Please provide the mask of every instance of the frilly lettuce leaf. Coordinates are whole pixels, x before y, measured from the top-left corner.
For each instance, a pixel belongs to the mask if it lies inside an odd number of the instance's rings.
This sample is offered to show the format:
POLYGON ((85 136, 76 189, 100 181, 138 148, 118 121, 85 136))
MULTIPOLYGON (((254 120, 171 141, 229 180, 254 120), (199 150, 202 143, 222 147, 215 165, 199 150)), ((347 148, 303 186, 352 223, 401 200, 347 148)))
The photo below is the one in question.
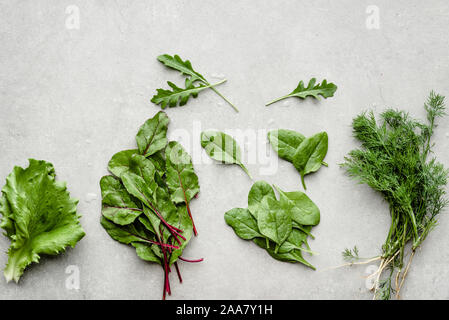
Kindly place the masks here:
POLYGON ((79 222, 79 216, 76 211, 78 201, 71 198, 64 182, 55 181, 55 173, 53 165, 47 162, 30 159, 28 168, 15 167, 7 179, 6 185, 2 188, 2 197, 0 201, 0 212, 2 219, 0 226, 5 230, 6 234, 12 241, 8 253, 9 258, 4 273, 7 281, 13 280, 18 282, 26 267, 33 262, 39 262, 41 254, 55 255, 65 250, 67 246, 73 247, 85 234, 79 222))

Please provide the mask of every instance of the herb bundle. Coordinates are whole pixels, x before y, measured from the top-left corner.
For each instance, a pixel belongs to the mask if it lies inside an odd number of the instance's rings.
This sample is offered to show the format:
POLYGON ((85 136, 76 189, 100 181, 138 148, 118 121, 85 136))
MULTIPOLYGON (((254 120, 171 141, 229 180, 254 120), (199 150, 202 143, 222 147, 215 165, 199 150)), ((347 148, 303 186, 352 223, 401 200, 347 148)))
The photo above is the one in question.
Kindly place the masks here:
POLYGON ((226 82, 226 79, 212 85, 204 76, 194 70, 189 60, 184 61, 177 55, 171 56, 167 54, 158 56, 158 60, 167 67, 179 71, 181 74, 186 76, 184 88, 179 87, 169 81, 167 82, 171 89, 172 90, 161 89, 157 89, 157 92, 151 100, 154 104, 161 105, 162 110, 168 106, 171 107, 175 107, 179 104, 181 106, 186 105, 190 97, 196 98, 201 91, 209 88, 222 98, 237 112, 239 112, 237 108, 214 87, 226 82))
POLYGON ((291 192, 285 192, 275 186, 280 195, 280 200, 277 200, 273 188, 267 183, 263 181, 257 181, 252 187, 248 196, 248 208, 235 208, 225 213, 225 220, 227 224, 233 228, 237 236, 245 240, 252 240, 260 247, 264 249, 274 258, 281 261, 294 262, 299 262, 313 269, 316 269, 302 257, 302 252, 313 253, 308 244, 307 239, 310 234, 311 228, 319 223, 320 219, 320 212, 318 208, 307 195, 299 191, 291 192))
POLYGON ((74 247, 85 234, 79 222, 80 217, 76 212, 78 201, 71 198, 64 182, 56 181, 56 174, 52 164, 44 161, 29 159, 29 165, 26 169, 16 166, 8 177, 0 198, 0 212, 2 216, 0 227, 5 230, 5 234, 11 241, 11 245, 8 251, 8 262, 3 274, 8 282, 12 280, 18 282, 26 267, 33 262, 38 263, 42 254, 56 255, 62 252, 69 246, 74 247))
POLYGON ((302 99, 304 99, 310 96, 318 100, 320 95, 325 98, 332 97, 337 90, 337 86, 332 83, 327 83, 327 80, 323 80, 322 83, 316 84, 316 78, 312 78, 308 83, 307 87, 304 86, 304 82, 300 81, 297 87, 290 93, 286 95, 276 99, 266 104, 268 106, 274 103, 290 97, 296 97, 302 99))
POLYGON ((113 156, 109 163, 108 168, 112 175, 102 177, 100 184, 102 195, 102 213, 101 224, 113 239, 125 244, 130 244, 136 248, 137 255, 143 260, 160 264, 164 271, 163 300, 167 294, 171 294, 169 274, 174 266, 181 283, 182 279, 177 261, 198 262, 203 260, 189 260, 181 257, 182 252, 192 236, 197 234, 190 210, 189 203, 199 192, 198 178, 195 174, 190 156, 179 143, 173 141, 169 142, 166 136, 169 120, 165 112, 159 112, 156 116, 146 121, 140 129, 136 137, 138 149, 132 150, 127 150, 119 152, 113 156))
POLYGON ((301 181, 304 188, 306 190, 304 179, 305 175, 318 171, 321 165, 328 166, 323 160, 328 152, 328 136, 326 132, 321 132, 308 138, 297 132, 290 130, 280 129, 271 131, 268 134, 268 138, 274 150, 278 153, 279 157, 292 163, 301 176, 301 181))
MULTIPOLYGON (((380 121, 376 121, 373 112, 360 114, 353 121, 354 136, 362 143, 361 148, 350 151, 343 164, 350 176, 380 192, 388 203, 391 217, 391 225, 380 256, 367 261, 380 260, 380 266, 375 275, 374 297, 380 299, 389 299, 395 291, 398 298, 416 250, 422 243, 437 224, 438 215, 448 203, 444 196, 449 172, 433 156, 431 138, 436 127, 435 120, 445 114, 444 97, 432 92, 424 106, 427 114, 427 123, 423 123, 411 118, 407 112, 389 109, 380 114, 380 121)), ((359 259, 357 248, 345 251, 343 257, 351 263, 359 259)))

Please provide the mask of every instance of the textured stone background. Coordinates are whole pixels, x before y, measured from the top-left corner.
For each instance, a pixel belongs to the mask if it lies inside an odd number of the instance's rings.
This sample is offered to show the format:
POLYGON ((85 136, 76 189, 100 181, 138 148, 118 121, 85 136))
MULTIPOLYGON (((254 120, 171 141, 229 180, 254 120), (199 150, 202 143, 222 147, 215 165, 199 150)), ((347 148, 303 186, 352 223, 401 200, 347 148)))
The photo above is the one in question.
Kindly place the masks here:
MULTIPOLYGON (((422 105, 431 88, 449 96, 449 2, 445 0, 423 1, 412 0, 272 1, 124 1, 0 1, 0 180, 4 181, 14 165, 26 166, 28 157, 54 162, 59 179, 67 181, 72 196, 80 199, 79 208, 87 235, 75 248, 57 257, 42 258, 41 263, 29 267, 19 284, 8 283, 0 276, 0 298, 113 299, 157 299, 161 298, 163 275, 161 267, 139 260, 133 249, 113 241, 99 225, 100 201, 99 179, 106 173, 107 162, 114 153, 134 146, 134 136, 141 124, 159 110, 149 100, 157 87, 166 87, 165 80, 182 81, 178 74, 166 70, 155 58, 162 53, 179 53, 208 77, 229 79, 219 88, 242 110, 238 115, 212 92, 204 92, 185 107, 167 110, 171 122, 169 133, 174 138, 180 138, 193 155, 201 186, 200 198, 191 203, 199 233, 185 252, 185 257, 205 257, 203 264, 181 264, 184 282, 181 286, 172 276, 173 299, 371 299, 365 285, 365 277, 372 268, 367 266, 329 270, 325 269, 342 263, 341 252, 345 247, 358 245, 363 256, 378 255, 389 225, 388 207, 378 194, 351 181, 338 166, 347 152, 356 146, 350 127, 351 119, 361 111, 370 108, 380 111, 386 106, 404 108, 416 117, 424 117, 422 105), (301 190, 299 175, 290 163, 278 160, 265 142, 266 129, 289 128, 310 135, 324 129, 330 136, 330 148, 326 160, 330 166, 307 178, 308 194, 321 209, 322 221, 314 230, 316 238, 310 245, 319 255, 308 258, 319 270, 314 272, 301 265, 277 262, 252 243, 240 240, 224 222, 223 213, 234 207, 245 207, 247 195, 252 183, 238 167, 205 162, 199 146, 199 131, 213 128, 226 131, 240 129, 257 134, 260 140, 242 144, 248 167, 255 177, 278 185, 287 190, 301 190), (307 80, 313 76, 335 82, 339 88, 334 98, 322 102, 291 100, 264 108, 264 102, 293 90, 300 79, 307 80), (80 289, 66 289, 66 281, 74 267, 80 271, 80 289), (380 29, 370 29, 371 4, 379 9, 380 29), (72 18, 79 9, 79 30, 72 18), (247 155, 257 151, 260 157, 251 160, 247 155)), ((449 299, 449 257, 448 240, 449 216, 446 211, 441 217, 440 225, 429 237, 416 256, 403 291, 404 299, 449 299)), ((446 117, 435 133, 436 156, 449 167, 449 121, 446 117)), ((0 239, 0 266, 6 264, 9 241, 3 235, 0 239)))

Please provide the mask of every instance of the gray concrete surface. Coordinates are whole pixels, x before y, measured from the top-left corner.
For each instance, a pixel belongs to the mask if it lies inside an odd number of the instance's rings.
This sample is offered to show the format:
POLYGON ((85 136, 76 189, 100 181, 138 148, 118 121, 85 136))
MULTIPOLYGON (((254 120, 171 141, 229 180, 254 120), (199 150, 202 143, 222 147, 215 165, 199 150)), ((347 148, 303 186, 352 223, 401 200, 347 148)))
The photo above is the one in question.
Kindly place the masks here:
MULTIPOLYGON (((101 199, 98 181, 106 172, 107 162, 114 153, 134 146, 134 137, 140 124, 160 110, 149 101, 156 88, 166 87, 166 79, 181 83, 181 77, 160 65, 155 58, 162 53, 179 53, 208 77, 229 80, 219 88, 242 110, 238 115, 212 92, 204 92, 185 107, 168 110, 171 137, 181 138, 193 155, 201 186, 200 197, 191 204, 199 233, 186 250, 185 256, 206 258, 201 264, 182 264, 183 285, 172 276, 173 299, 371 299, 365 283, 370 266, 324 270, 342 263, 341 250, 357 244, 363 256, 378 255, 389 224, 387 206, 378 194, 351 181, 338 166, 347 152, 356 146, 350 127, 351 119, 362 110, 372 108, 379 111, 388 106, 404 108, 416 117, 424 117, 423 103, 431 88, 449 96, 449 2, 445 0, 421 1, 414 0, 272 1, 124 1, 0 1, 0 180, 2 184, 14 165, 25 166, 29 157, 51 161, 55 165, 59 179, 67 181, 72 196, 80 199, 79 208, 87 235, 76 247, 57 257, 48 257, 28 268, 19 284, 8 283, 0 276, 0 299, 157 299, 161 297, 163 276, 161 267, 141 261, 131 248, 113 241, 99 225, 101 199), (224 212, 234 207, 244 207, 252 183, 239 167, 206 162, 199 146, 199 130, 213 128, 226 131, 241 129, 258 136, 260 140, 243 143, 245 158, 254 176, 289 190, 301 190, 299 175, 288 162, 278 161, 265 140, 266 129, 291 128, 308 135, 325 129, 330 136, 330 147, 326 160, 330 166, 307 178, 308 194, 321 209, 322 221, 314 230, 316 238, 310 245, 319 255, 308 258, 319 270, 314 272, 300 265, 275 261, 255 245, 239 239, 223 220, 224 212), (335 97, 321 102, 292 100, 265 108, 264 103, 292 90, 300 79, 307 80, 313 76, 335 82, 339 87, 335 97), (79 270, 80 288, 74 290, 70 285, 74 270, 79 270), (379 10, 379 29, 374 20, 377 6, 379 10), (255 150, 260 153, 256 159, 249 157, 255 150), (79 10, 79 29, 75 16, 79 10)), ((403 291, 403 299, 449 299, 449 216, 446 211, 441 217, 439 226, 429 237, 416 256, 403 291)), ((444 119, 435 134, 436 156, 449 167, 449 119, 444 119)), ((0 266, 6 264, 9 241, 3 235, 0 239, 0 266)))

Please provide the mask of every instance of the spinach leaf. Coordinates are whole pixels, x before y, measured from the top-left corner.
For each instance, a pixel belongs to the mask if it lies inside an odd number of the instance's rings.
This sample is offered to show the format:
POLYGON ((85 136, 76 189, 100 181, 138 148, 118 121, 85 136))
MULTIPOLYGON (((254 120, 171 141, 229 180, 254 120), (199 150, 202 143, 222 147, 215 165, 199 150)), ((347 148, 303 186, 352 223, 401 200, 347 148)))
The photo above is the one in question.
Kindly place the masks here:
POLYGON ((297 262, 301 263, 314 270, 316 270, 314 266, 312 265, 302 257, 301 250, 293 250, 284 253, 276 252, 276 246, 273 242, 269 242, 268 248, 265 240, 260 238, 256 238, 252 240, 260 247, 266 250, 270 255, 272 257, 277 260, 287 262, 293 262, 291 263, 297 262))
POLYGON ((273 148, 277 153, 279 157, 290 162, 293 162, 293 158, 299 145, 304 141, 305 137, 301 134, 292 130, 280 129, 278 130, 273 130, 268 133, 268 138, 273 148))
POLYGON ((326 132, 319 133, 309 138, 305 138, 302 134, 291 130, 280 129, 271 131, 268 134, 268 138, 274 149, 282 159, 292 162, 295 167, 301 174, 301 181, 305 190, 304 176, 309 173, 317 171, 322 166, 320 165, 329 166, 323 160, 327 153, 328 145, 328 137, 326 132))
POLYGON ((293 159, 293 164, 299 172, 301 176, 301 181, 305 190, 306 188, 304 181, 304 176, 310 173, 316 172, 321 166, 323 160, 327 153, 328 147, 328 136, 326 132, 322 132, 304 140, 297 149, 293 159))
POLYGON ((285 192, 276 187, 280 194, 280 200, 277 200, 276 196, 272 187, 264 181, 257 181, 252 187, 248 197, 248 209, 240 208, 235 208, 226 212, 225 217, 226 223, 233 228, 237 236, 245 240, 252 240, 262 248, 266 249, 269 254, 274 258, 282 261, 299 262, 309 267, 314 267, 302 257, 301 251, 313 254, 307 242, 307 238, 310 234, 311 226, 319 223, 319 210, 311 200, 302 192, 285 192))
POLYGON ((283 192, 280 188, 276 187, 276 188, 280 194, 280 202, 286 206, 290 208, 292 219, 293 220, 300 225, 309 225, 313 226, 317 225, 320 221, 320 213, 319 209, 311 199, 304 193, 299 191, 289 192, 283 192))
POLYGON ((309 82, 307 87, 304 86, 304 82, 300 81, 296 89, 287 95, 274 100, 266 104, 267 106, 284 99, 291 97, 297 97, 301 99, 304 99, 309 96, 319 100, 320 95, 325 98, 332 97, 337 90, 337 86, 332 83, 327 83, 327 80, 323 80, 321 84, 316 84, 316 79, 312 78, 309 82))
POLYGON ((263 181, 256 181, 253 185, 248 195, 248 209, 253 216, 257 219, 258 217, 258 211, 264 211, 269 210, 268 202, 263 200, 270 198, 275 200, 276 198, 273 188, 267 182, 263 181))
POLYGON ((267 198, 262 201, 267 203, 264 205, 268 205, 268 210, 263 210, 258 213, 258 227, 260 231, 264 236, 273 241, 277 244, 280 245, 287 239, 290 234, 292 229, 291 212, 283 205, 275 199, 267 198))
POLYGON ((176 70, 187 77, 185 83, 185 88, 180 88, 170 82, 167 84, 173 89, 171 90, 157 89, 157 94, 153 97, 151 101, 156 104, 160 104, 163 109, 168 105, 170 107, 175 107, 179 104, 181 106, 185 105, 188 101, 190 96, 196 98, 199 92, 205 89, 209 88, 222 98, 238 113, 238 109, 214 87, 227 81, 226 79, 214 84, 209 83, 204 76, 194 70, 189 60, 184 61, 177 55, 172 56, 165 54, 158 57, 159 61, 169 68, 176 70), (198 86, 193 85, 197 82, 199 82, 198 86))
POLYGON ((241 161, 241 152, 240 148, 235 140, 230 136, 222 132, 214 131, 206 131, 201 133, 201 145, 205 150, 208 155, 213 159, 221 162, 227 164, 236 164, 240 166, 248 176, 252 179, 251 175, 247 169, 241 161))
POLYGON ((248 209, 239 208, 235 208, 225 213, 225 220, 228 225, 232 227, 237 235, 241 238, 245 240, 249 240, 260 237, 263 237, 258 228, 257 221, 251 214, 248 209))

